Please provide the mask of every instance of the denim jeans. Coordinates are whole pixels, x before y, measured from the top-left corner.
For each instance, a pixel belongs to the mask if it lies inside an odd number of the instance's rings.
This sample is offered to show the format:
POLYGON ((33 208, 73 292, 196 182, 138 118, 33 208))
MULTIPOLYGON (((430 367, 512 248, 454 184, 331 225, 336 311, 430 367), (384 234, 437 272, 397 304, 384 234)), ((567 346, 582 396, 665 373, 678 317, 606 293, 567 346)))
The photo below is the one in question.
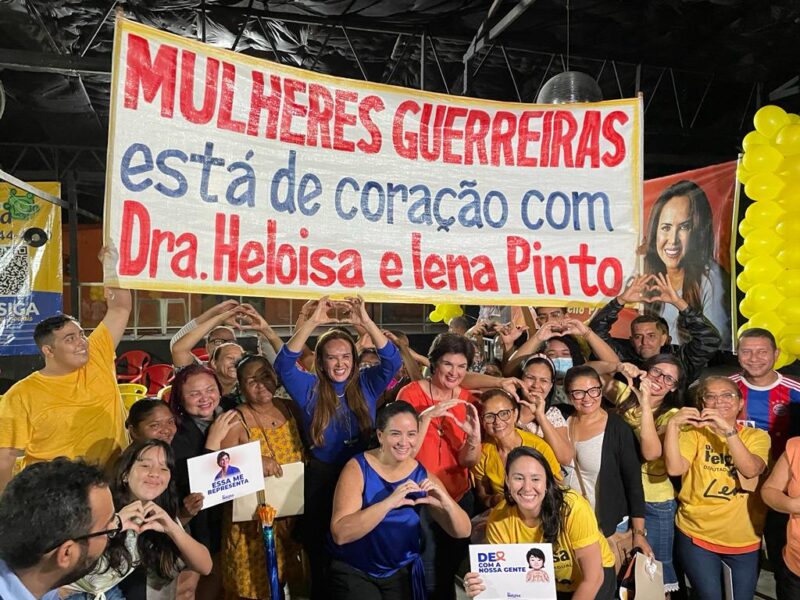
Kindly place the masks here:
POLYGON ((731 569, 733 586, 734 600, 753 600, 759 573, 759 550, 743 554, 722 554, 709 551, 694 544, 690 538, 676 529, 676 545, 681 562, 693 590, 693 597, 697 600, 719 600, 724 597, 723 590, 723 562, 731 569))
POLYGON ((672 562, 675 527, 675 518, 677 503, 674 499, 663 502, 647 502, 645 513, 645 527, 647 531, 647 540, 652 549, 656 559, 663 563, 663 576, 665 592, 675 591, 679 588, 678 579, 672 562))

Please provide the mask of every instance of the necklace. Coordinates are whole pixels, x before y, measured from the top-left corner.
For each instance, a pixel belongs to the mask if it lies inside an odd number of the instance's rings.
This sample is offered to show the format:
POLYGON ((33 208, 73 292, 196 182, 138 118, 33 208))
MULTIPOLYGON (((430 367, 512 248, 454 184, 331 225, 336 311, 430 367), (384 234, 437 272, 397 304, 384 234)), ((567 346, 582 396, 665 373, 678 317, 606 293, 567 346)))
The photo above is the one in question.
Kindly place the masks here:
MULTIPOLYGON (((444 421, 444 417, 438 417, 438 422, 436 426, 437 432, 440 438, 444 438, 444 430, 443 425, 444 421)), ((432 382, 433 381, 429 380, 429 388, 432 405, 436 404, 433 389, 432 382)), ((450 400, 455 399, 455 387, 451 391, 450 400)))
MULTIPOLYGON (((256 422, 256 425, 259 429, 261 431, 262 437, 270 453, 270 458, 276 458, 275 452, 271 445, 266 429, 261 421, 259 416, 257 412, 251 408, 248 407, 254 418, 256 422)), ((272 420, 272 428, 274 429, 276 425, 276 421, 272 420)))

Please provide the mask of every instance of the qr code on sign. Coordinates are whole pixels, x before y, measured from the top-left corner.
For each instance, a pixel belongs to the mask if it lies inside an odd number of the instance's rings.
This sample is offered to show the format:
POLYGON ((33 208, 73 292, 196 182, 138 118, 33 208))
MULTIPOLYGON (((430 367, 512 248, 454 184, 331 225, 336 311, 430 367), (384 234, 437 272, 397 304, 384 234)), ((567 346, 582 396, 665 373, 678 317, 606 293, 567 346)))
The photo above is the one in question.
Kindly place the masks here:
POLYGON ((30 294, 30 281, 31 277, 28 250, 27 246, 21 245, 19 246, 0 246, 0 296, 20 296, 30 294))

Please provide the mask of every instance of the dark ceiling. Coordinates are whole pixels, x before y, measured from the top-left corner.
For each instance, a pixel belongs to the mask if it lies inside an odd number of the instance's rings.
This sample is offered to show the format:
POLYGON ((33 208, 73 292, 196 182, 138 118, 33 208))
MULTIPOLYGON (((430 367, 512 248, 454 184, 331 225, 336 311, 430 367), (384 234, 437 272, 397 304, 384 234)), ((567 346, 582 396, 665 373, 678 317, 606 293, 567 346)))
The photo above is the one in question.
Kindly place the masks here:
POLYGON ((0 168, 24 180, 65 179, 71 173, 80 207, 102 215, 112 36, 115 14, 208 43, 300 67, 342 76, 463 95, 465 72, 469 73, 466 95, 532 103, 545 80, 567 68, 584 71, 596 78, 607 100, 643 93, 645 106, 645 174, 648 178, 736 158, 742 136, 752 128, 752 114, 762 105, 774 102, 793 112, 800 110, 800 43, 800 1, 698 0, 377 0, 128 0, 0 0, 0 81, 6 92, 6 108, 0 120, 0 168), (465 56, 480 29, 478 49, 465 64, 465 56))

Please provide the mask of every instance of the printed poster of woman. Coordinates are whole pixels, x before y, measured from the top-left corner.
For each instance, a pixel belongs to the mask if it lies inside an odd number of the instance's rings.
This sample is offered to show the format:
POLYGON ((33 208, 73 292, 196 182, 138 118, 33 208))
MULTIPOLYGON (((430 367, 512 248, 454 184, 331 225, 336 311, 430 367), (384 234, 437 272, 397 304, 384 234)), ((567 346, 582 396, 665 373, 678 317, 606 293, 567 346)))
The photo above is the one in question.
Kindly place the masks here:
MULTIPOLYGON (((640 251, 643 255, 643 273, 666 274, 673 288, 692 307, 701 311, 720 332, 723 350, 732 350, 730 288, 730 246, 736 161, 646 181, 644 185, 644 240, 640 251)), ((663 316, 669 325, 672 343, 682 344, 688 340, 685 332, 680 331, 677 324, 678 312, 673 305, 660 302, 645 303, 645 312, 663 316)))

